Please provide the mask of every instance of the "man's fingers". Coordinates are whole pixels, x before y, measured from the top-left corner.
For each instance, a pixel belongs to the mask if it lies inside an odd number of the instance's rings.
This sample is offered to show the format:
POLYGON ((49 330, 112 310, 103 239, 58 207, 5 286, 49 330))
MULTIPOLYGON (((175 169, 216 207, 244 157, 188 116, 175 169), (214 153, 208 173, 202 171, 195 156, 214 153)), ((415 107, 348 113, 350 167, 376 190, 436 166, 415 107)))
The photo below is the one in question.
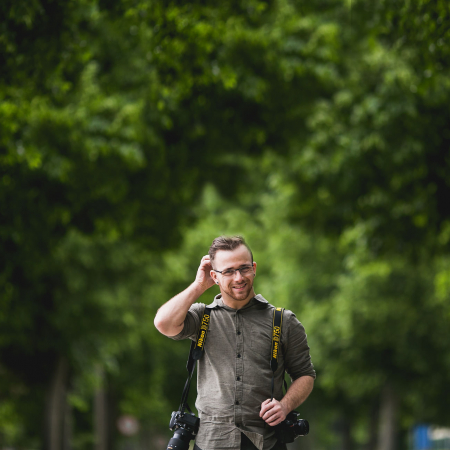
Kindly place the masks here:
POLYGON ((271 418, 271 417, 275 417, 278 413, 278 411, 272 408, 268 410, 262 416, 264 420, 267 420, 271 418))
POLYGON ((266 420, 273 416, 277 414, 278 411, 272 406, 273 407, 269 407, 269 409, 264 410, 261 417, 265 420, 266 420))
MULTIPOLYGON (((209 269, 212 267, 210 261, 210 259, 208 255, 205 255, 201 260, 199 269, 200 268, 205 271, 207 271, 209 272, 209 269)), ((208 276, 209 274, 208 272, 208 276)))
POLYGON ((201 261, 201 267, 205 267, 209 266, 211 267, 210 259, 207 255, 203 257, 201 261))
POLYGON ((282 422, 282 417, 277 413, 276 413, 264 419, 267 424, 271 426, 275 426, 282 422))
POLYGON ((260 415, 267 424, 271 426, 275 426, 282 422, 284 415, 281 405, 278 401, 273 401, 267 400, 261 404, 262 406, 260 415))
POLYGON ((275 400, 268 399, 261 404, 261 410, 260 415, 266 423, 270 426, 275 426, 282 422, 285 418, 285 414, 284 409, 282 405, 279 401, 275 400))
POLYGON ((282 422, 281 418, 278 418, 278 419, 272 422, 266 421, 266 423, 270 426, 275 426, 282 422))
POLYGON ((265 420, 266 422, 266 423, 270 424, 274 422, 279 419, 278 415, 276 414, 274 414, 272 415, 265 420))
POLYGON ((269 399, 265 401, 261 404, 260 418, 261 416, 262 418, 264 414, 274 406, 270 404, 271 402, 271 400, 269 399))

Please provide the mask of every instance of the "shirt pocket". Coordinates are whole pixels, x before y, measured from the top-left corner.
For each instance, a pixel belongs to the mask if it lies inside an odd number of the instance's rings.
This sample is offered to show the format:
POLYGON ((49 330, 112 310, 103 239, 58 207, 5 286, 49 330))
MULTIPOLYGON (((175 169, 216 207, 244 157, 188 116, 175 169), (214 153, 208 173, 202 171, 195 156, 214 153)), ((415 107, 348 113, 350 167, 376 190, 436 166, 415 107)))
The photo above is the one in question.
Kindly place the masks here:
MULTIPOLYGON (((251 344, 251 350, 261 358, 261 359, 270 363, 271 359, 272 345, 272 335, 273 329, 267 327, 263 329, 257 324, 252 324, 251 331, 252 331, 250 340, 251 344)), ((281 346, 278 355, 278 361, 279 365, 284 363, 283 347, 281 346)))
POLYGON ((272 333, 272 328, 268 329, 267 327, 262 327, 257 324, 251 324, 251 334, 250 338, 251 350, 262 357, 267 361, 270 361, 271 355, 272 333))

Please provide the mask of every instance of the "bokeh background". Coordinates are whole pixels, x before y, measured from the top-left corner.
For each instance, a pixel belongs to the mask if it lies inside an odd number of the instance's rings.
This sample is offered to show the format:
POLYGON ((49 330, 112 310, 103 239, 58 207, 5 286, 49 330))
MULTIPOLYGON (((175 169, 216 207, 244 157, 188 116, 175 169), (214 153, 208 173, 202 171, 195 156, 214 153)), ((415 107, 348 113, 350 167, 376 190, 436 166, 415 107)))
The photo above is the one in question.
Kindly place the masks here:
MULTIPOLYGON (((273 304, 292 309, 305 325, 318 378, 314 392, 299 411, 312 424, 310 436, 296 440, 289 448, 309 450, 388 450, 448 448, 450 361, 450 10, 448 0, 224 0, 220 1, 132 0, 1 0, 0 14, 0 449, 99 450, 165 450, 170 412, 177 409, 186 376, 187 342, 174 342, 157 333, 152 323, 157 307, 192 282, 201 258, 216 235, 241 233, 248 239, 259 267, 255 288, 273 304), (417 424, 430 425, 424 445, 417 437, 417 424)), ((208 303, 216 291, 214 286, 202 300, 208 303)))

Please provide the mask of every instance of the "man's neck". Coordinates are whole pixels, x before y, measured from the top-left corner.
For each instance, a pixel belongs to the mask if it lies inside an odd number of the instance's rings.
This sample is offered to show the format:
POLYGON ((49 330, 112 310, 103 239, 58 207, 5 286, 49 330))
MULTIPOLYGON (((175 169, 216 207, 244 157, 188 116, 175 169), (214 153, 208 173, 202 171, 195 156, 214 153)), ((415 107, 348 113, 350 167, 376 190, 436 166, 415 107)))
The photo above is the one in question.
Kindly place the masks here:
POLYGON ((225 305, 229 307, 237 310, 241 309, 248 304, 253 297, 255 297, 255 293, 253 288, 252 290, 247 298, 243 300, 237 300, 227 295, 222 294, 222 300, 225 305))

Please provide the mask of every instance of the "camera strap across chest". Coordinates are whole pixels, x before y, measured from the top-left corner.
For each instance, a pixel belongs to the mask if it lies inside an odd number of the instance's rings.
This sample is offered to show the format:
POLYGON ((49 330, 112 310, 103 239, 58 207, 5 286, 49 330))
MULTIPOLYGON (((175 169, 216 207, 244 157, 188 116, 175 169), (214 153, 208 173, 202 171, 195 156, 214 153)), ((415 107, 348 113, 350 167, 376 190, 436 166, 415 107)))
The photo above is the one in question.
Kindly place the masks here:
MULTIPOLYGON (((188 377, 182 395, 179 411, 184 412, 185 408, 192 412, 187 402, 187 398, 189 393, 190 385, 196 362, 202 357, 204 349, 211 316, 211 308, 205 307, 202 317, 201 322, 196 341, 192 341, 186 367, 188 372, 188 377)), ((273 314, 271 354, 270 366, 273 373, 271 385, 271 397, 273 401, 274 385, 274 379, 275 373, 278 367, 278 362, 279 354, 282 349, 281 336, 284 308, 275 308, 273 314)), ((287 390, 287 383, 283 376, 283 381, 286 392, 287 390)))
MULTIPOLYGON (((274 383, 275 373, 278 367, 278 363, 279 353, 282 351, 281 346, 281 335, 283 318, 284 308, 275 308, 273 314, 272 340, 271 351, 271 356, 270 365, 273 373, 272 377, 271 388, 271 399, 273 400, 274 387, 274 383)), ((287 390, 287 385, 285 380, 283 376, 283 379, 285 390, 287 390)))
POLYGON ((211 308, 205 307, 202 317, 201 322, 196 341, 191 341, 191 345, 188 359, 186 367, 188 372, 188 377, 183 391, 179 410, 183 413, 185 408, 187 408, 189 412, 192 412, 187 402, 191 381, 196 362, 202 357, 203 353, 210 321, 211 313, 211 308))

